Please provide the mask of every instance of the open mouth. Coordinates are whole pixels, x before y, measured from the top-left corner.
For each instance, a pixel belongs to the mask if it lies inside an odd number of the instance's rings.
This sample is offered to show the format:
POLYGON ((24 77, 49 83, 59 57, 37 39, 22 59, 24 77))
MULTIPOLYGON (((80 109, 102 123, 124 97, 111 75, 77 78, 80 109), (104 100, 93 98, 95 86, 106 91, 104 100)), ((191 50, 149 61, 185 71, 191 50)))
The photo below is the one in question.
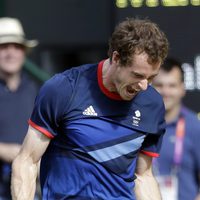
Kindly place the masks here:
POLYGON ((127 92, 129 96, 133 96, 138 92, 130 86, 127 86, 127 92))
POLYGON ((136 92, 131 86, 127 86, 127 89, 128 93, 133 94, 136 92))

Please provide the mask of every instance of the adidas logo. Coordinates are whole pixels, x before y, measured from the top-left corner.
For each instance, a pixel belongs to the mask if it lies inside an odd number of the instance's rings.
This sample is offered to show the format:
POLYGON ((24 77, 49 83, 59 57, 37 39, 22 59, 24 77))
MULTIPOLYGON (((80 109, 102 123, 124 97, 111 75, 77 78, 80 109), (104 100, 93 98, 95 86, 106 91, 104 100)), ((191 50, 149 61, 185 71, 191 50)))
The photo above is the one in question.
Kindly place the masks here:
POLYGON ((93 106, 90 106, 83 111, 83 115, 96 116, 97 116, 97 114, 94 109, 93 106))

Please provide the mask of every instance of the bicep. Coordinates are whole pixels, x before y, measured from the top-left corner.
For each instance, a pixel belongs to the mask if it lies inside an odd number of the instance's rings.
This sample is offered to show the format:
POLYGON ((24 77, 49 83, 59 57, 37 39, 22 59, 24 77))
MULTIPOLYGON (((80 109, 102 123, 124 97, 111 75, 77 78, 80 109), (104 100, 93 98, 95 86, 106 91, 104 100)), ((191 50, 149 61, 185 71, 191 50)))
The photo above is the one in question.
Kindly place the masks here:
POLYGON ((37 130, 30 126, 29 126, 27 134, 22 145, 22 147, 20 151, 20 155, 25 158, 23 159, 31 158, 31 159, 33 163, 37 163, 40 159, 48 146, 50 141, 50 138, 49 138, 37 130))
POLYGON ((148 156, 144 154, 140 153, 138 157, 136 168, 136 174, 141 175, 142 175, 146 173, 152 174, 152 157, 148 156))

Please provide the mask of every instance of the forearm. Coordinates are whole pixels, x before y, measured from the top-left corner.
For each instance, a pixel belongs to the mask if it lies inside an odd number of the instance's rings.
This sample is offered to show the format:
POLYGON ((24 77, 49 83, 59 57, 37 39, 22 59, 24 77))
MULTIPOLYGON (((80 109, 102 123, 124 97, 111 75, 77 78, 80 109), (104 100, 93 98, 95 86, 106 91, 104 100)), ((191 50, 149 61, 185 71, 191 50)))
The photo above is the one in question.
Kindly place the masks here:
POLYGON ((12 177, 11 184, 12 200, 33 200, 34 198, 36 186, 37 170, 37 163, 34 163, 30 160, 32 159, 21 159, 19 155, 14 161, 12 165, 12 177))
POLYGON ((155 176, 149 175, 141 176, 136 174, 137 178, 135 181, 135 189, 136 199, 139 200, 161 200, 161 196, 158 184, 154 177, 155 176))

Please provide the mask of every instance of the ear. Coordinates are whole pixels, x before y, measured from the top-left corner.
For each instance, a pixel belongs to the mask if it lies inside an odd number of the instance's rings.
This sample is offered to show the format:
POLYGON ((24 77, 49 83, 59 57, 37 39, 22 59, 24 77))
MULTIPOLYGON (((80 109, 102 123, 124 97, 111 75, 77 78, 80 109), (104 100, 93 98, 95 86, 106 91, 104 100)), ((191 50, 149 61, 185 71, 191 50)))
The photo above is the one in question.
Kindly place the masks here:
POLYGON ((114 51, 112 55, 112 63, 117 64, 118 64, 120 60, 120 56, 118 52, 116 51, 114 51))

